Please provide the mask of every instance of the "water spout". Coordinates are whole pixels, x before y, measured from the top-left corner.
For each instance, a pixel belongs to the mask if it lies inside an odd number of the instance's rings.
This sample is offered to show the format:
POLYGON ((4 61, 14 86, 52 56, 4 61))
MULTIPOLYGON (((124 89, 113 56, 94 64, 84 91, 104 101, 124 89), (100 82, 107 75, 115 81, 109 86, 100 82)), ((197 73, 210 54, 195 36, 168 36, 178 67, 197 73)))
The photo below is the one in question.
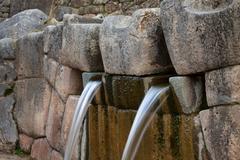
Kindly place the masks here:
POLYGON ((144 134, 154 116, 154 115, 162 104, 167 99, 169 90, 169 87, 164 87, 166 88, 155 86, 150 88, 142 102, 135 118, 126 144, 124 150, 122 158, 122 160, 134 160, 135 156, 140 144, 144 134), (161 101, 159 105, 156 104, 158 103, 161 98, 161 101))
POLYGON ((82 127, 84 119, 88 110, 90 104, 92 100, 96 94, 101 85, 102 82, 100 81, 92 81, 88 82, 81 95, 78 102, 74 115, 71 128, 69 134, 66 149, 65 153, 64 160, 70 160, 72 156, 74 147, 76 146, 78 135, 79 137, 80 130, 82 127))

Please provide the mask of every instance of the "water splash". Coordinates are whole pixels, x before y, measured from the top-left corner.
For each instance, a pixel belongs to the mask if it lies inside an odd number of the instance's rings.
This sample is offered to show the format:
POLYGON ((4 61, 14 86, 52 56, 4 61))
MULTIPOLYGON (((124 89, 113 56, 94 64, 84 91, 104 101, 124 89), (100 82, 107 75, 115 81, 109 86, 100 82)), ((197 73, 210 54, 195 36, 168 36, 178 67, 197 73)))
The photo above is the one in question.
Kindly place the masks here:
POLYGON ((169 87, 164 87, 166 88, 155 86, 154 86, 150 88, 142 102, 135 118, 126 144, 124 150, 122 158, 122 160, 134 160, 137 151, 142 140, 144 134, 154 116, 154 115, 162 104, 167 99, 169 91, 169 87), (158 106, 157 103, 158 101, 161 100, 160 104, 158 106))
POLYGON ((64 160, 70 160, 72 156, 74 147, 75 147, 77 142, 77 138, 79 137, 80 130, 82 127, 84 119, 88 110, 90 104, 92 100, 96 94, 101 85, 102 82, 100 81, 91 81, 89 82, 88 82, 81 95, 78 102, 74 115, 71 128, 69 134, 66 149, 65 153, 64 160))

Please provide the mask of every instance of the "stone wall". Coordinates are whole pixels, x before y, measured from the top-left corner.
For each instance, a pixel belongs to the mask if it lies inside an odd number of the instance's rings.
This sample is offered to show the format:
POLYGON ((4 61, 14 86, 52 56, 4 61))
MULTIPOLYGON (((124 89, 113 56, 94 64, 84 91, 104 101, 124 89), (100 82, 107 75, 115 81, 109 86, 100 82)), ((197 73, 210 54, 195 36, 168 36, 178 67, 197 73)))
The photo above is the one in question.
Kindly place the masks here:
POLYGON ((10 15, 10 0, 1 0, 0 3, 0 22, 9 17, 10 15))

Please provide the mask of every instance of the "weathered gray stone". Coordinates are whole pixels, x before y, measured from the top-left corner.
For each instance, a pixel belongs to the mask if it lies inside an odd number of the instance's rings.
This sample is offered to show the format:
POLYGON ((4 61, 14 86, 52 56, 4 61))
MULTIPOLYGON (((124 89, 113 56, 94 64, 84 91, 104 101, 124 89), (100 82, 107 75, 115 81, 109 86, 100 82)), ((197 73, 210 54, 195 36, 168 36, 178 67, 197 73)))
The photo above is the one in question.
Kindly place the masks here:
POLYGON ((86 24, 91 23, 101 23, 104 21, 100 18, 94 17, 90 17, 82 16, 75 14, 65 14, 63 20, 65 26, 71 24, 75 24, 82 23, 86 24))
POLYGON ((33 138, 28 136, 24 134, 20 134, 19 137, 19 144, 21 149, 26 153, 31 153, 31 149, 34 139, 33 138))
POLYGON ((63 42, 62 51, 63 49, 60 59, 60 61, 64 64, 82 71, 103 71, 103 66, 102 59, 99 47, 99 30, 100 24, 72 24, 64 27, 63 34, 63 42))
MULTIPOLYGON (((63 144, 63 148, 62 153, 64 153, 66 148, 68 137, 72 123, 73 118, 75 111, 79 98, 79 96, 74 96, 70 95, 68 99, 66 105, 63 119, 61 132, 61 136, 63 144)), ((79 160, 80 156, 80 139, 77 139, 78 142, 74 149, 73 153, 72 160, 79 160)), ((81 137, 81 134, 80 135, 81 137)))
POLYGON ((16 86, 16 95, 17 95, 15 108, 14 113, 18 125, 18 129, 22 132, 32 137, 41 137, 45 136, 45 128, 48 114, 49 106, 51 95, 51 89, 47 82, 43 79, 37 78, 35 79, 29 79, 17 81, 16 86))
POLYGON ((50 85, 54 87, 55 85, 56 80, 57 72, 60 67, 59 63, 54 60, 55 59, 49 58, 46 56, 44 56, 44 77, 50 84, 50 85))
POLYGON ((46 136, 48 141, 51 146, 57 150, 61 150, 62 149, 61 134, 61 129, 63 116, 64 110, 64 104, 63 102, 59 96, 56 91, 52 90, 51 102, 50 103, 49 110, 48 119, 46 127, 46 136))
POLYGON ((239 142, 240 144, 240 124, 239 119, 240 111, 240 107, 239 105, 235 105, 233 106, 218 106, 218 107, 200 112, 200 118, 206 147, 209 154, 209 159, 218 160, 224 160, 228 159, 235 160, 239 159, 240 149, 239 142))
POLYGON ((196 0, 192 1, 188 0, 166 0, 161 3, 161 17, 164 33, 170 56, 177 73, 183 75, 202 72, 232 65, 239 64, 240 60, 240 53, 238 50, 240 49, 239 36, 240 32, 238 28, 239 20, 240 17, 238 13, 240 9, 238 0, 233 0, 229 1, 223 0, 196 0))
POLYGON ((15 59, 16 46, 15 42, 16 41, 10 38, 3 38, 5 39, 1 39, 0 42, 0 58, 7 59, 5 60, 10 60, 15 59))
POLYGON ((43 138, 35 140, 32 146, 31 157, 32 158, 35 160, 51 160, 51 156, 52 150, 48 143, 46 138, 43 138))
MULTIPOLYGON (((7 91, 10 90, 12 90, 12 87, 10 85, 6 84, 0 84, 0 97, 6 96, 7 95, 7 91)), ((11 94, 10 92, 9 94, 11 94)))
POLYGON ((59 21, 63 21, 63 19, 64 15, 69 14, 77 14, 78 13, 78 9, 75 9, 71 7, 63 6, 58 6, 54 13, 54 17, 59 21))
POLYGON ((17 75, 16 70, 15 72, 14 66, 11 65, 13 64, 7 63, 3 63, 5 64, 0 63, 0 74, 1 72, 0 77, 0 83, 6 83, 4 82, 8 83, 6 82, 12 82, 16 79, 17 75))
POLYGON ((38 78, 43 77, 43 60, 44 56, 43 47, 43 32, 33 32, 35 33, 31 33, 17 40, 17 51, 16 66, 18 75, 18 79, 29 78, 38 78))
POLYGON ((195 113, 200 111, 203 104, 204 98, 204 88, 203 79, 200 77, 187 77, 181 76, 183 77, 171 77, 169 80, 172 91, 175 98, 175 100, 179 102, 178 111, 181 113, 188 114, 195 113))
POLYGON ((77 70, 64 66, 60 66, 58 69, 56 77, 55 88, 56 90, 64 101, 66 101, 69 95, 77 95, 81 93, 83 86, 82 88, 82 83, 81 72, 77 70))
POLYGON ((13 151, 15 148, 16 143, 18 139, 18 133, 16 125, 12 115, 12 112, 15 101, 12 96, 7 96, 9 97, 0 98, 0 151, 9 152, 13 151))
POLYGON ((5 38, 14 38, 16 39, 23 36, 32 31, 41 30, 44 26, 44 21, 46 21, 48 16, 41 11, 37 9, 30 9, 32 10, 27 10, 19 13, 8 19, 0 23, 0 39, 5 38))
POLYGON ((140 75, 144 75, 160 73, 166 73, 172 71, 172 67, 170 59, 168 55, 166 46, 164 41, 159 14, 159 9, 144 9, 134 12, 133 17, 127 16, 110 16, 105 18, 102 26, 100 32, 100 45, 104 66, 105 72, 115 74, 140 75))
POLYGON ((227 67, 227 68, 220 69, 206 73, 205 77, 206 81, 206 91, 208 106, 222 105, 225 104, 236 104, 240 103, 240 84, 239 80, 240 76, 240 65, 236 65, 238 66, 227 67))
POLYGON ((48 54, 48 57, 55 59, 57 62, 59 59, 59 57, 62 46, 62 38, 63 24, 58 24, 54 26, 52 25, 51 25, 45 28, 44 33, 44 52, 48 54))

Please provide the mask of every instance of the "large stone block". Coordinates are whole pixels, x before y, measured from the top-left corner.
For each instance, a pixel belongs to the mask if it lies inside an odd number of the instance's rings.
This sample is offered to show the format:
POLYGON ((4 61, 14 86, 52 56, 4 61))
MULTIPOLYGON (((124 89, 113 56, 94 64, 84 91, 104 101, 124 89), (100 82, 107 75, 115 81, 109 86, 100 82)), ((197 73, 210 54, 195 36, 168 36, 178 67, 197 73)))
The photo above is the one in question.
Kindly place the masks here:
POLYGON ((37 78, 36 79, 32 79, 22 80, 16 82, 16 103, 14 113, 18 125, 18 129, 19 129, 21 133, 24 133, 32 137, 41 137, 45 136, 45 128, 48 114, 49 106, 51 95, 51 89, 47 82, 43 79, 37 78))
POLYGON ((32 158, 35 160, 51 160, 51 156, 52 150, 48 143, 46 138, 43 138, 35 140, 32 146, 31 157, 32 158))
POLYGON ((99 32, 100 24, 71 24, 64 27, 63 34, 62 53, 60 59, 60 61, 64 64, 82 71, 103 71, 103 66, 102 59, 99 46, 99 32))
POLYGON ((100 45, 104 66, 105 71, 112 74, 143 75, 153 74, 160 73, 166 73, 172 71, 172 67, 171 63, 164 40, 163 34, 162 32, 161 21, 159 17, 159 9, 143 9, 137 11, 133 13, 133 16, 109 16, 105 18, 100 31, 100 45))
POLYGON ((21 149, 26 153, 31 153, 31 149, 34 139, 33 138, 28 136, 24 134, 20 134, 19 137, 19 144, 21 149))
POLYGON ((238 27, 240 16, 238 13, 240 9, 238 0, 233 0, 229 1, 223 0, 195 0, 191 1, 187 0, 166 0, 161 3, 161 18, 164 34, 172 62, 178 74, 184 75, 207 71, 232 65, 239 64, 240 60, 240 55, 239 48, 240 50, 239 36, 240 32, 238 27))
POLYGON ((179 105, 176 105, 178 112, 181 113, 188 114, 197 113, 205 107, 206 107, 206 105, 204 95, 204 83, 203 78, 199 76, 198 77, 194 77, 181 76, 177 77, 172 77, 169 79, 170 85, 176 102, 177 100, 178 104, 179 105))
POLYGON ((43 60, 44 56, 43 47, 43 33, 41 32, 33 32, 17 40, 17 53, 16 66, 18 75, 18 79, 29 78, 38 78, 43 77, 43 60))
POLYGON ((51 146, 57 150, 61 150, 62 149, 61 132, 62 122, 65 106, 63 102, 59 96, 56 91, 52 90, 51 101, 49 107, 49 111, 48 118, 46 126, 46 136, 48 141, 50 145, 51 146))
POLYGON ((96 17, 92 17, 82 16, 75 14, 65 14, 63 20, 65 26, 71 24, 77 24, 82 23, 86 24, 93 23, 99 23, 99 24, 103 22, 104 21, 100 18, 96 17))
MULTIPOLYGON (((69 97, 66 104, 63 120, 62 124, 61 135, 62 140, 63 144, 63 148, 62 153, 64 153, 66 148, 68 137, 72 123, 72 120, 74 116, 75 111, 79 98, 79 96, 69 96, 69 97)), ((79 160, 80 156, 80 138, 77 140, 78 142, 75 148, 73 153, 72 160, 79 160)), ((80 132, 82 133, 82 129, 80 132)), ((81 138, 81 133, 80 136, 81 138)))
MULTIPOLYGON (((135 159, 140 160, 155 160, 160 159, 167 160, 172 159, 193 160, 197 160, 203 153, 202 143, 203 139, 198 135, 201 135, 201 129, 199 124, 195 115, 175 115, 166 114, 162 115, 155 115, 146 132, 142 140, 138 151, 135 159)), ((88 141, 89 151, 88 155, 90 160, 105 159, 109 159, 120 160, 122 155, 123 150, 136 113, 136 111, 132 110, 121 110, 114 107, 98 106, 91 106, 89 111, 88 120, 88 141)))
POLYGON ((54 150, 53 150, 51 154, 51 160, 63 160, 63 159, 62 155, 58 152, 54 150))
POLYGON ((14 106, 15 101, 12 96, 7 96, 9 97, 0 98, 0 151, 8 152, 12 152, 15 149, 16 143, 18 139, 18 133, 15 121, 14 120, 12 115, 12 111, 14 106))
POLYGON ((59 61, 59 58, 62 46, 62 38, 63 24, 60 23, 56 25, 51 25, 46 27, 44 31, 44 39, 43 37, 44 43, 44 52, 47 53, 49 58, 52 58, 56 60, 57 61, 59 61))
POLYGON ((55 88, 56 90, 64 101, 66 101, 69 95, 77 95, 81 93, 82 89, 82 83, 81 72, 77 70, 64 66, 61 65, 58 69, 57 72, 56 77, 55 88))
POLYGON ((220 69, 206 73, 205 77, 206 81, 206 91, 208 106, 213 106, 227 104, 233 104, 240 103, 240 84, 239 80, 240 76, 240 65, 236 65, 238 66, 227 67, 227 68, 220 69))
POLYGON ((239 120, 240 110, 240 106, 238 105, 235 105, 231 106, 218 106, 218 107, 200 112, 200 118, 206 147, 209 154, 209 159, 218 160, 224 160, 228 159, 235 160, 239 159, 240 151, 240 145, 239 147, 240 139, 240 125, 239 120))
POLYGON ((5 39, 1 39, 0 42, 0 58, 7 59, 5 60, 10 60, 15 59, 16 53, 16 41, 10 38, 3 38, 5 39))
POLYGON ((44 77, 50 84, 50 85, 54 87, 55 85, 57 73, 60 67, 60 64, 58 62, 51 58, 48 58, 48 56, 44 56, 44 69, 43 67, 44 73, 44 77))
MULTIPOLYGON (((48 16, 41 11, 37 9, 32 9, 30 10, 26 10, 17 14, 10 18, 0 23, 0 39, 5 38, 12 38, 17 39, 27 34, 32 31, 41 30, 44 26, 44 21, 46 21, 48 17, 48 16)), ((18 3, 21 4, 21 2, 18 3)))

